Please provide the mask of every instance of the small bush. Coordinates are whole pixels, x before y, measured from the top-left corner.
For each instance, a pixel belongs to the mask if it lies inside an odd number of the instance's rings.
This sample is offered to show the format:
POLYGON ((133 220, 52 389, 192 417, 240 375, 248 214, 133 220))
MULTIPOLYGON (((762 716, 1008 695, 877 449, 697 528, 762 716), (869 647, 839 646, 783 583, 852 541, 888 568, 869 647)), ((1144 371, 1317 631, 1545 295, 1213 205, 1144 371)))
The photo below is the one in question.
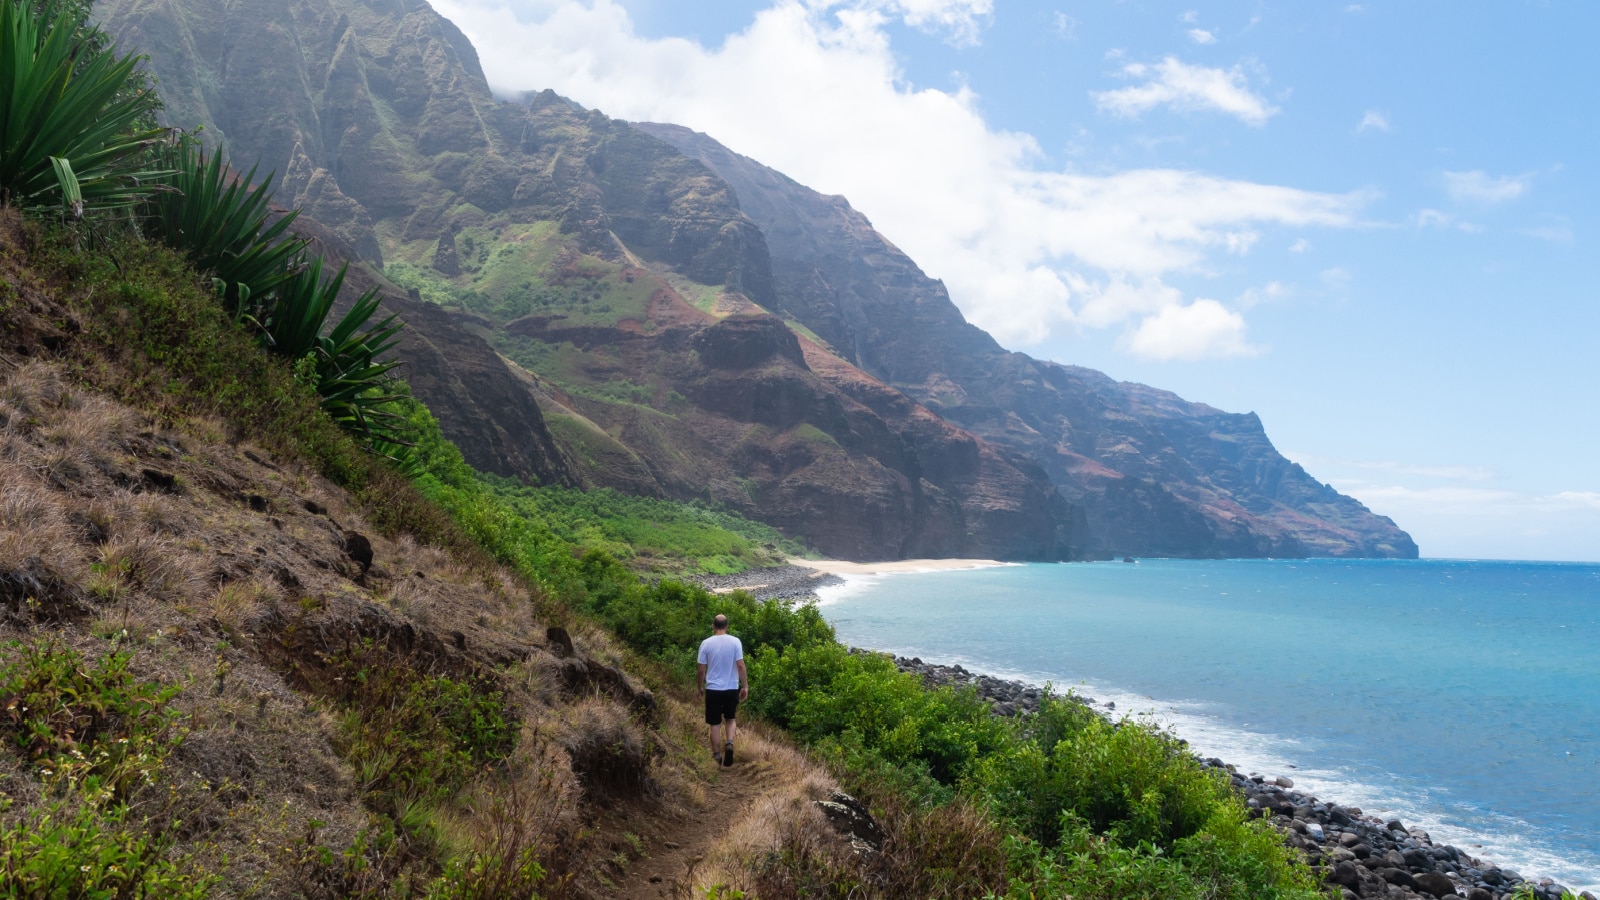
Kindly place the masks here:
POLYGON ((353 765, 370 795, 389 811, 420 803, 425 806, 448 798, 461 787, 483 762, 504 757, 514 745, 518 728, 500 692, 486 681, 472 677, 457 679, 423 674, 387 657, 386 653, 369 647, 333 658, 346 690, 340 698, 344 707, 339 716, 336 747, 353 765))
POLYGON ((49 638, 26 643, 12 642, 8 661, 0 669, 0 730, 19 753, 54 780, 74 782, 92 799, 125 798, 133 788, 148 779, 175 747, 182 734, 177 725, 178 714, 167 706, 179 689, 138 682, 128 670, 129 654, 110 653, 90 664, 77 651, 49 638))
POLYGON ((166 842, 127 821, 127 807, 101 808, 91 804, 56 803, 36 809, 25 819, 0 832, 0 896, 44 900, 59 898, 106 898, 112 900, 198 900, 207 896, 220 878, 190 872, 191 858, 168 858, 166 842))

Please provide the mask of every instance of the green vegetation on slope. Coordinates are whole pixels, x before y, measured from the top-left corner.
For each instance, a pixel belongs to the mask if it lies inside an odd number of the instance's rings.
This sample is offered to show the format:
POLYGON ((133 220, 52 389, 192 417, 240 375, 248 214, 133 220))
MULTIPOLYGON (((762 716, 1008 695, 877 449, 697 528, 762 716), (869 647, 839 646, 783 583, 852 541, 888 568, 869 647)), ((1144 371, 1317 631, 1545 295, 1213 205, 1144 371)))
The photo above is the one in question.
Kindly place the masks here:
POLYGON ((476 473, 465 463, 458 449, 444 439, 433 416, 419 403, 410 402, 418 486, 503 561, 518 567, 527 577, 554 590, 573 589, 580 583, 571 562, 576 552, 597 551, 651 573, 707 572, 723 574, 781 564, 788 556, 805 556, 805 548, 766 525, 699 505, 628 496, 609 490, 580 491, 556 487, 529 487, 515 481, 476 473))
POLYGON ((935 807, 962 798, 980 805, 1009 836, 1010 886, 1004 897, 1122 898, 1132 896, 1251 900, 1316 897, 1315 882, 1271 826, 1250 813, 1220 773, 1205 769, 1173 736, 1140 721, 1107 722, 1071 698, 1047 698, 1038 713, 1011 721, 994 716, 971 690, 929 690, 883 655, 851 653, 841 646, 814 606, 754 601, 742 593, 724 597, 670 582, 651 586, 630 583, 614 562, 594 553, 581 562, 586 588, 580 605, 638 650, 685 674, 711 615, 728 614, 751 659, 751 710, 785 728, 818 751, 867 796, 899 795, 935 807))

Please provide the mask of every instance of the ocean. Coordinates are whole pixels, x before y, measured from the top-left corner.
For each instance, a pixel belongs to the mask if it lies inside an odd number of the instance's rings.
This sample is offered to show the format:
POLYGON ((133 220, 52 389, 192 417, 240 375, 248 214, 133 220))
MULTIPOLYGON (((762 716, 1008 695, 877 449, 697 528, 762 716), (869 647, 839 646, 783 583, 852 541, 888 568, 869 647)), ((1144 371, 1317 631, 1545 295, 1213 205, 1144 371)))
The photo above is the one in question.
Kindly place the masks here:
POLYGON ((1435 838, 1529 877, 1551 877, 1573 889, 1600 890, 1600 565, 1448 560, 1144 560, 1121 562, 1019 565, 850 578, 820 592, 822 611, 845 643, 1077 692, 1116 705, 1116 715, 1151 715, 1206 756, 1217 756, 1247 772, 1289 776, 1300 790, 1426 829, 1435 838))

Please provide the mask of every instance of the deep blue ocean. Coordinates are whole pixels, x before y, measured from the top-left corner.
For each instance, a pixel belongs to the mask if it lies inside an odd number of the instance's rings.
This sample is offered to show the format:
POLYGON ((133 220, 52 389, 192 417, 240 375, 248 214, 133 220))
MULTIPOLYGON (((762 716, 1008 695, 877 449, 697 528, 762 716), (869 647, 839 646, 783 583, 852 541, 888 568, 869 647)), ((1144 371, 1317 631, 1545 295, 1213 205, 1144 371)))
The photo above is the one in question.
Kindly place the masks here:
POLYGON ((860 577, 822 591, 822 610, 843 642, 1056 687, 1116 703, 1116 714, 1150 714, 1207 756, 1216 755, 1248 772, 1290 776, 1301 790, 1427 829, 1432 836, 1528 876, 1549 876, 1575 889, 1600 886, 1600 565, 1469 561, 1143 560, 1127 563, 1040 564, 860 577))

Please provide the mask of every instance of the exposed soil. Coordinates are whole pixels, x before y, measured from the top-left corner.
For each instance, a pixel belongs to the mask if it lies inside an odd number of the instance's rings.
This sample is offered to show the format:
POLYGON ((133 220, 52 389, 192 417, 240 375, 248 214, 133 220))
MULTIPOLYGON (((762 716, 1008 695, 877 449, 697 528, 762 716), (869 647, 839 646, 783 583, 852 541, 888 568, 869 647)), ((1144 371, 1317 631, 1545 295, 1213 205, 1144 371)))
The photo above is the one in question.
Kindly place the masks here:
MULTIPOLYGON (((623 874, 614 879, 616 889, 612 896, 629 900, 683 899, 693 897, 695 868, 726 834, 735 816, 750 807, 780 781, 773 764, 765 758, 739 759, 736 748, 736 763, 731 767, 717 767, 704 788, 704 804, 699 810, 688 810, 655 818, 637 835, 642 843, 643 856, 630 864, 623 874)), ((710 762, 709 747, 704 752, 710 762)))

